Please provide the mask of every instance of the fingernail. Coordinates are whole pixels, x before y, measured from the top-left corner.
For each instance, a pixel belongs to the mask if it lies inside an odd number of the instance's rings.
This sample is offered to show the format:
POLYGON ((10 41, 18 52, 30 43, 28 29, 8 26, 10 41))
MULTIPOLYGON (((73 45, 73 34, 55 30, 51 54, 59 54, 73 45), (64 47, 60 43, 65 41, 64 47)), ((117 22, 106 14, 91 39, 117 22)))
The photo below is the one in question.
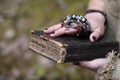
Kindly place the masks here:
POLYGON ((73 62, 73 65, 77 65, 77 66, 81 64, 78 62, 73 62))
POLYGON ((54 32, 50 33, 52 34, 56 33, 54 32))
POLYGON ((93 37, 94 42, 96 42, 97 38, 96 40, 96 37, 93 37))
POLYGON ((61 23, 61 27, 65 26, 64 25, 64 23, 61 23))
POLYGON ((45 28, 45 30, 48 30, 48 28, 45 28))

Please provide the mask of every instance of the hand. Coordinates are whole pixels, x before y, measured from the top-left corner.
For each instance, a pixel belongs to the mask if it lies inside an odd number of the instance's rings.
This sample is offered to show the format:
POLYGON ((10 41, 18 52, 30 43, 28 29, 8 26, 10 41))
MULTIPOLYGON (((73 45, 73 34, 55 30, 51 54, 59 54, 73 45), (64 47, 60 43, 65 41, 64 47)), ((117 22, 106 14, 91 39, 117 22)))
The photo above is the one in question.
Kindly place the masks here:
MULTIPOLYGON (((90 31, 92 32, 89 38, 91 42, 94 42, 95 41, 104 34, 104 20, 105 22, 104 16, 98 13, 90 13, 85 16, 90 24, 91 24, 91 30, 90 31)), ((79 31, 76 29, 70 29, 72 28, 68 29, 64 26, 61 25, 61 23, 58 24, 50 27, 46 30, 44 30, 45 33, 49 33, 51 37, 57 37, 64 34, 69 34, 67 35, 76 33, 79 31)))
POLYGON ((46 33, 50 33, 50 36, 53 37, 57 37, 64 34, 69 34, 67 35, 75 33, 79 30, 70 28, 69 29, 64 26, 60 23, 58 24, 50 27, 46 30, 43 31, 46 33))
POLYGON ((78 66, 86 68, 96 72, 99 68, 102 68, 106 63, 107 65, 107 61, 108 62, 106 58, 98 58, 100 59, 95 59, 91 61, 80 61, 78 66))
MULTIPOLYGON (((104 22, 105 22, 104 16, 98 13, 90 13, 85 16, 90 24, 91 24, 91 32, 93 33, 91 33, 89 38, 91 42, 93 42, 100 38, 104 33, 104 28, 105 30, 104 26, 104 22), (94 38, 95 36, 96 40, 94 38)), ((58 25, 55 25, 51 27, 50 27, 46 30, 43 31, 46 33, 50 33, 50 36, 53 37, 57 37, 64 34, 71 34, 76 33, 79 31, 76 29, 71 29, 67 30, 66 27, 62 26, 64 27, 61 27, 61 24, 56 24, 58 25)), ((101 67, 108 62, 107 61, 105 58, 99 58, 101 59, 97 59, 90 61, 83 61, 79 62, 81 67, 85 67, 91 70, 94 70, 95 71, 101 67)))
POLYGON ((101 36, 103 36, 105 29, 105 25, 104 27, 105 20, 104 16, 99 13, 90 13, 85 16, 90 24, 91 24, 91 32, 92 32, 89 38, 91 42, 94 42, 94 37, 95 37, 97 41, 101 36))
MULTIPOLYGON (((92 13, 88 14, 85 16, 91 25, 91 29, 92 33, 91 33, 90 37, 89 37, 91 42, 94 42, 93 37, 95 37, 97 39, 103 35, 104 33, 104 28, 105 30, 104 25, 105 20, 103 16, 104 15, 102 15, 98 13, 92 13)), ((94 71, 96 71, 100 68, 104 66, 102 65, 105 65, 107 63, 107 59, 105 58, 98 58, 100 59, 96 59, 91 61, 83 61, 79 62, 81 67, 84 67, 94 71)))

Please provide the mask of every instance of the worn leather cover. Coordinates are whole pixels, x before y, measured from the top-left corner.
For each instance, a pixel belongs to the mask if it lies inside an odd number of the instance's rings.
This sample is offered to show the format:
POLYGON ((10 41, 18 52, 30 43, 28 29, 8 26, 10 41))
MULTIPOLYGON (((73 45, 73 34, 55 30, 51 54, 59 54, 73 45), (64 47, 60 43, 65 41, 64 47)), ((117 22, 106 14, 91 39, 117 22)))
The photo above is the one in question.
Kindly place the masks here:
POLYGON ((32 35, 31 38, 31 43, 37 45, 38 45, 38 47, 37 48, 33 48, 33 47, 30 43, 30 49, 48 58, 58 62, 58 63, 71 62, 76 62, 81 61, 92 60, 97 58, 101 58, 105 57, 105 56, 107 53, 113 51, 111 50, 118 51, 119 51, 119 43, 117 41, 113 41, 105 39, 104 38, 104 37, 100 39, 96 42, 95 43, 91 43, 88 38, 89 37, 83 37, 71 35, 63 35, 59 37, 53 38, 50 37, 49 34, 44 34, 43 31, 34 31, 30 34, 32 35), (43 50, 41 50, 39 46, 40 46, 43 46, 41 47, 45 49, 43 50), (38 43, 45 43, 45 45, 42 45, 38 43), (33 39, 33 38, 38 40, 35 42, 33 39), (49 51, 51 51, 50 53, 51 55, 47 54, 49 53, 49 51), (42 41, 41 39, 42 37, 42 41), (52 43, 51 41, 52 39, 52 43), (61 52, 62 50, 62 54, 61 52), (48 53, 47 52, 48 50, 48 53))

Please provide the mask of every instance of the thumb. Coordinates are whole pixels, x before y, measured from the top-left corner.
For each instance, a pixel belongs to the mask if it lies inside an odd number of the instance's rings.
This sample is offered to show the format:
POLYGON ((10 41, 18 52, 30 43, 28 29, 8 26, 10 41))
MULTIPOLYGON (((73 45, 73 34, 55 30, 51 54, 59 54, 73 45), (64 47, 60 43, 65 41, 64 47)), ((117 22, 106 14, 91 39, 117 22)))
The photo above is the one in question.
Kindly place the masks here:
POLYGON ((101 34, 99 31, 96 31, 92 32, 89 38, 91 42, 95 42, 100 38, 101 34))

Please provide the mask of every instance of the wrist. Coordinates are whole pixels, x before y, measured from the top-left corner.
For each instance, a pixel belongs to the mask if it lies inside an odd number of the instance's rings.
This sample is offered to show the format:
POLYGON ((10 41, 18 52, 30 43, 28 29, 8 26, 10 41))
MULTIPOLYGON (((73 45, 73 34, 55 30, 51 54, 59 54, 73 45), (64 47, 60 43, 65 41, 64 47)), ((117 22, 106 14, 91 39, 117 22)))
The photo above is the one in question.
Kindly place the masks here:
POLYGON ((92 9, 91 10, 87 10, 85 14, 85 16, 89 14, 95 14, 99 16, 104 18, 104 21, 103 19, 105 25, 107 22, 107 16, 105 12, 100 10, 92 9))

